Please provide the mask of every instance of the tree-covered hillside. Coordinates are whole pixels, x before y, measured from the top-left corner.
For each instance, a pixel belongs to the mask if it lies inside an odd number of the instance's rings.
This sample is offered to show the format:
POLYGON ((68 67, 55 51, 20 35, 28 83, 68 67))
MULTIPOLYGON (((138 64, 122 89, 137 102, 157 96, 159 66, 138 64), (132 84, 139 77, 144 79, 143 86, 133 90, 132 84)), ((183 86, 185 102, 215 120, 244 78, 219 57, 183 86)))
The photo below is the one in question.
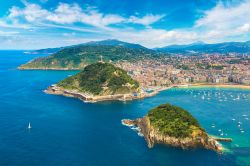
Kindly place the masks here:
POLYGON ((203 130, 196 119, 188 112, 185 110, 179 107, 168 104, 163 104, 159 106, 150 110, 148 114, 149 119, 152 126, 159 130, 159 132, 165 135, 172 136, 170 137, 182 138, 194 136, 198 135, 203 133, 203 130))
POLYGON ((104 43, 95 43, 97 44, 92 43, 84 45, 79 45, 65 48, 50 56, 41 58, 35 59, 28 63, 19 67, 22 69, 83 69, 86 65, 100 61, 102 56, 102 60, 106 62, 116 62, 120 60, 134 61, 139 60, 147 59, 151 59, 160 56, 157 52, 146 48, 142 46, 121 43, 119 45, 117 41, 110 44, 111 40, 107 45, 100 45, 104 43))
POLYGON ((97 95, 119 94, 125 94, 129 93, 138 92, 139 88, 139 83, 131 78, 127 73, 127 72, 120 68, 114 66, 114 65, 107 63, 95 63, 85 67, 83 71, 74 76, 69 77, 58 83, 57 85, 66 89, 76 90, 80 92, 85 92, 97 95))

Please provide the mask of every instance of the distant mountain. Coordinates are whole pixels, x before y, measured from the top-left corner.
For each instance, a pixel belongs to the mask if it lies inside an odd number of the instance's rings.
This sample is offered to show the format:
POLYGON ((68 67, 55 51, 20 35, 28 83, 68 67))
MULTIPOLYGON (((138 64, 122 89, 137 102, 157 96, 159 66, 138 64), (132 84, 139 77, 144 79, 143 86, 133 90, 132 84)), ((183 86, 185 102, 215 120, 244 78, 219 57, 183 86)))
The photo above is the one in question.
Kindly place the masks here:
POLYGON ((52 54, 59 51, 63 49, 65 47, 59 47, 57 48, 48 48, 36 50, 31 51, 27 51, 24 53, 29 54, 52 54))
POLYGON ((149 49, 137 44, 128 43, 116 40, 103 40, 105 41, 91 42, 74 46, 66 47, 55 53, 49 56, 35 59, 19 67, 21 69, 61 69, 65 70, 70 69, 83 69, 86 65, 98 62, 98 61, 102 60, 106 62, 116 62, 120 60, 135 61, 145 59, 152 59, 157 57, 161 54, 156 51, 149 49))
POLYGON ((101 45, 104 46, 102 45, 111 46, 122 46, 128 48, 146 49, 148 48, 142 46, 138 44, 130 43, 125 42, 114 39, 109 39, 107 40, 97 41, 93 41, 82 44, 80 45, 84 45, 95 46, 101 45))
POLYGON ((189 54, 208 53, 250 53, 250 41, 246 41, 248 42, 229 42, 213 44, 207 44, 203 42, 197 42, 192 44, 186 45, 172 45, 160 48, 156 48, 155 50, 156 50, 167 53, 185 53, 189 54))
POLYGON ((108 40, 96 41, 92 41, 85 43, 69 46, 53 48, 48 48, 36 50, 26 52, 26 53, 35 54, 52 54, 57 52, 65 48, 68 48, 78 46, 104 46, 102 45, 111 46, 122 46, 128 48, 136 48, 147 49, 147 48, 142 46, 138 44, 130 43, 125 42, 114 39, 106 39, 108 40))

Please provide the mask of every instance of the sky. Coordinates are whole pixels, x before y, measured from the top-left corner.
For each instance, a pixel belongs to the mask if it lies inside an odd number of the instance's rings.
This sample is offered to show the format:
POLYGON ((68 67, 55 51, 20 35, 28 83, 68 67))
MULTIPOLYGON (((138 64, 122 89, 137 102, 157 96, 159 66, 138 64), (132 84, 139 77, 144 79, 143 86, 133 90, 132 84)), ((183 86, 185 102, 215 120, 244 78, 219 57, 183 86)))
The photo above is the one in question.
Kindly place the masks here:
POLYGON ((128 42, 140 44, 149 48, 161 47, 173 44, 187 44, 202 41, 208 43, 214 43, 234 41, 246 41, 250 40, 250 0, 150 0, 5 0, 0 2, 0 49, 33 49, 48 48, 72 45, 91 41, 95 41, 109 39, 116 39, 128 42))

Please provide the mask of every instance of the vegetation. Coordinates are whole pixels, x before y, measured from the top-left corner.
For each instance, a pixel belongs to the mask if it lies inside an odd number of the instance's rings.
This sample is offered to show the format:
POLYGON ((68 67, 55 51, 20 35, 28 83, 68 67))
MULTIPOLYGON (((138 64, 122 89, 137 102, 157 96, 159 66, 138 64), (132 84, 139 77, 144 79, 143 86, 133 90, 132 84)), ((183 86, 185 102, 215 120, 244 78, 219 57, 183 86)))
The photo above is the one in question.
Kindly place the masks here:
POLYGON ((178 138, 183 138, 193 136, 198 134, 196 133, 203 133, 200 131, 204 131, 200 126, 198 122, 190 113, 183 109, 179 107, 168 104, 164 104, 152 109, 148 114, 148 115, 150 122, 153 126, 154 127, 159 130, 159 132, 165 135, 166 135, 178 138))
POLYGON ((248 42, 229 42, 213 44, 199 43, 195 43, 187 45, 172 45, 156 49, 163 52, 172 53, 179 53, 181 54, 186 53, 184 54, 198 55, 201 53, 219 53, 223 54, 234 53, 249 53, 250 51, 250 41, 246 41, 248 42))
POLYGON ((158 57, 158 52, 154 51, 141 46, 134 47, 130 47, 121 45, 76 45, 78 46, 67 47, 50 56, 36 59, 28 63, 21 66, 21 68, 58 68, 77 69, 83 69, 86 65, 98 62, 102 57, 104 62, 111 62, 109 61, 115 62, 120 60, 135 61, 144 59, 148 59, 158 57))
POLYGON ((199 63, 195 65, 200 69, 204 69, 209 70, 210 69, 219 70, 223 70, 225 66, 219 65, 212 65, 205 63, 203 64, 199 63))
POLYGON ((177 69, 188 70, 190 69, 189 66, 185 65, 179 65, 178 64, 177 69))
POLYGON ((74 76, 69 77, 62 81, 57 84, 57 85, 65 88, 66 89, 72 89, 77 90, 83 92, 87 92, 95 95, 108 94, 124 94, 128 93, 137 92, 139 87, 139 83, 131 78, 127 73, 127 72, 120 68, 116 67, 113 65, 109 63, 95 63, 85 67, 83 71, 74 76))

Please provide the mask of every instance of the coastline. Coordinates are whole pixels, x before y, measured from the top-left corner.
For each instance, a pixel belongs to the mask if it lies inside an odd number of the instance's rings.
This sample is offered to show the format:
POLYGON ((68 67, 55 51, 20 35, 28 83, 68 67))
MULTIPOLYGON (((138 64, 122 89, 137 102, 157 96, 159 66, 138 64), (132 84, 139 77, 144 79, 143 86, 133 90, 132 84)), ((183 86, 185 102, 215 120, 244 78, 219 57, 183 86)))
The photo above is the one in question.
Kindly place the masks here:
POLYGON ((48 94, 60 95, 68 97, 72 97, 77 98, 83 101, 84 102, 90 102, 95 103, 93 102, 108 101, 116 101, 114 100, 123 101, 127 101, 151 97, 156 95, 162 91, 168 90, 172 88, 205 88, 203 87, 212 88, 230 88, 235 89, 250 90, 250 86, 246 85, 234 84, 183 84, 179 85, 175 85, 167 87, 151 87, 153 92, 149 93, 145 92, 139 93, 136 96, 132 93, 124 94, 106 95, 100 96, 96 96, 74 90, 70 90, 59 87, 55 85, 48 86, 50 87, 43 91, 48 94))
POLYGON ((124 94, 107 95, 99 96, 95 96, 91 94, 86 94, 88 93, 81 92, 74 90, 65 89, 61 87, 59 87, 55 84, 48 87, 44 92, 48 94, 61 95, 63 96, 76 98, 81 100, 84 102, 90 102, 92 103, 102 101, 116 101, 114 100, 123 101, 128 101, 132 100, 141 99, 149 97, 151 97, 157 94, 161 91, 166 90, 172 88, 170 87, 156 89, 151 93, 140 93, 136 94, 136 95, 132 93, 124 94))
POLYGON ((201 83, 198 83, 194 84, 190 84, 176 85, 172 87, 183 88, 200 88, 205 87, 220 88, 241 89, 246 90, 250 90, 250 85, 234 84, 211 84, 201 83))
POLYGON ((74 71, 81 70, 80 68, 27 68, 19 66, 17 69, 20 70, 52 70, 57 71, 55 70, 60 71, 72 71, 70 70, 74 71))
POLYGON ((138 135, 143 136, 148 146, 148 148, 153 148, 155 144, 162 144, 169 145, 175 147, 179 147, 183 149, 188 149, 203 148, 207 149, 212 150, 218 153, 223 153, 225 149, 224 148, 219 142, 230 142, 233 140, 230 138, 223 138, 215 137, 211 136, 204 132, 202 137, 192 138, 180 138, 172 137, 159 133, 158 130, 153 127, 150 123, 149 119, 146 115, 145 117, 136 119, 134 120, 127 119, 123 119, 121 122, 122 124, 131 128, 131 129, 135 128, 138 133, 138 135))

